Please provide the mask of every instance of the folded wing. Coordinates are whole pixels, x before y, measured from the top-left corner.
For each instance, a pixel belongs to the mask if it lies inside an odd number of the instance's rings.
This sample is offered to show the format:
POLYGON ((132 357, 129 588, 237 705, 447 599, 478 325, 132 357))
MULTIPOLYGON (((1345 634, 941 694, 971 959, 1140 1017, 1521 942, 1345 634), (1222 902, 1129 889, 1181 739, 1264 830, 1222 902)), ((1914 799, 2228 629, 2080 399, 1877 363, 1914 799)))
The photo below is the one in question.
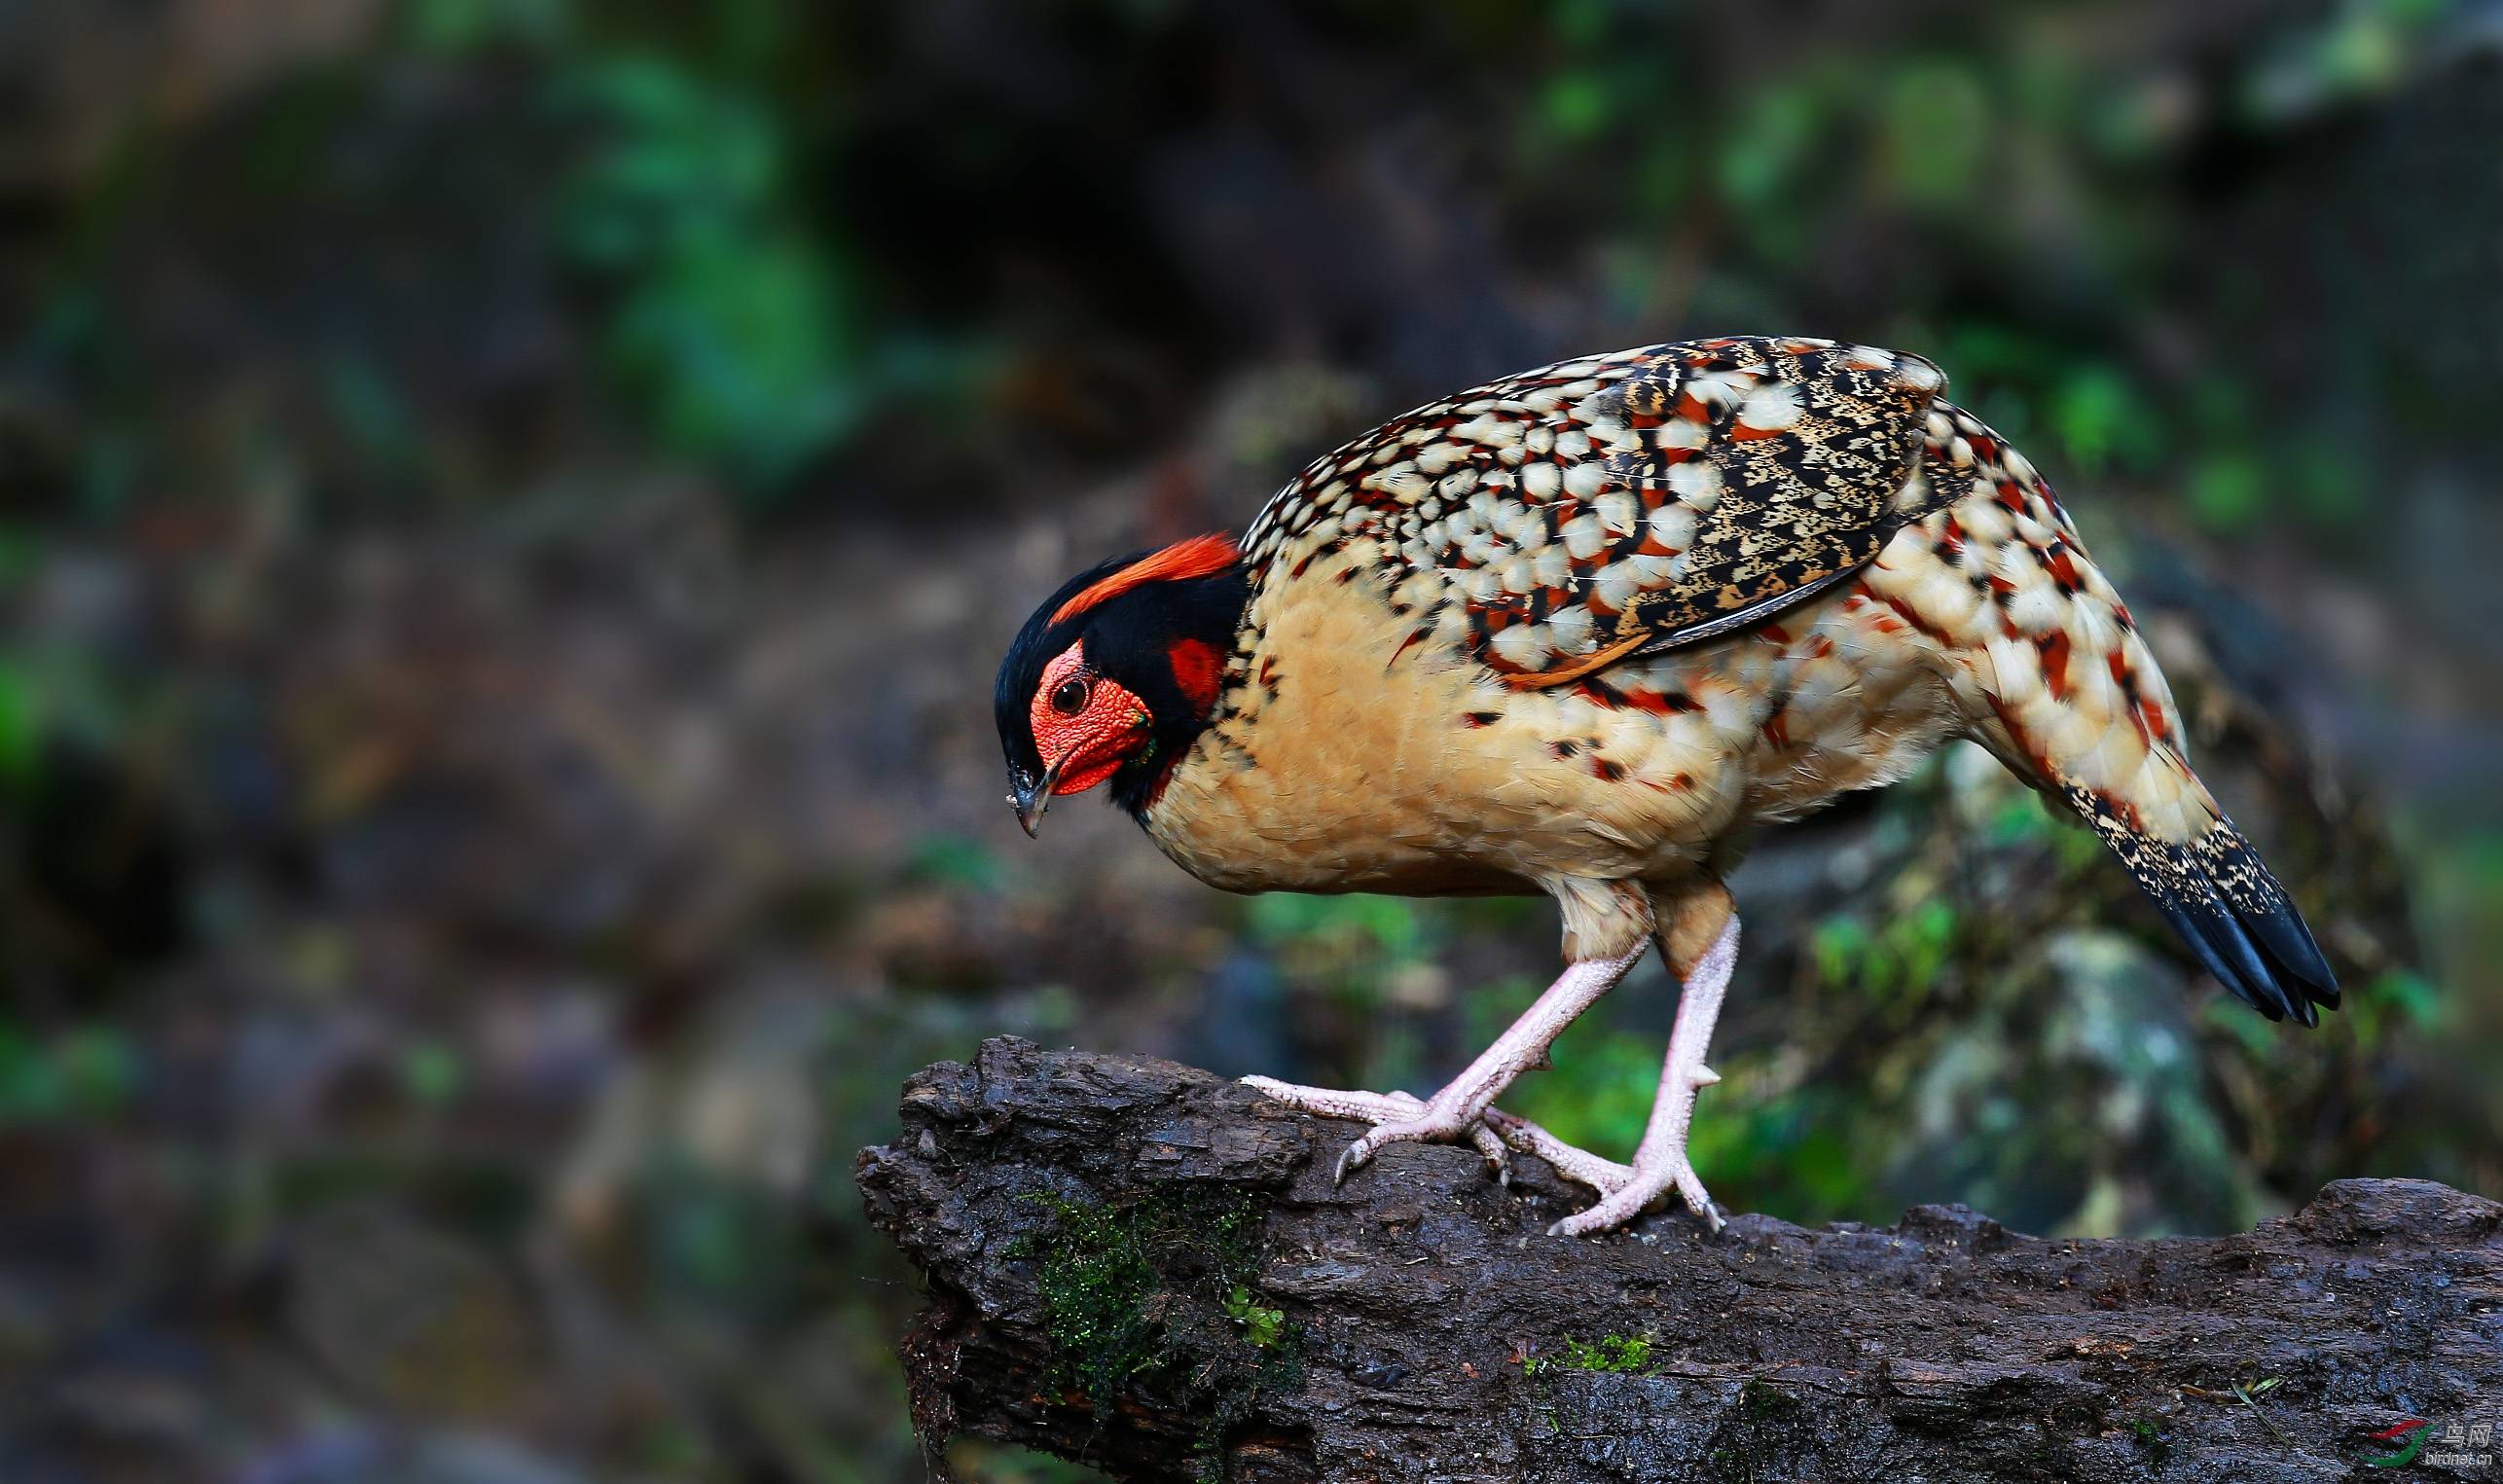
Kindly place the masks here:
POLYGON ((1623 658, 1687 644, 1761 620, 1851 575, 1935 499, 1918 471, 1932 405, 1943 392, 1944 377, 1925 359, 1883 350, 1804 339, 1736 338, 1667 344, 1558 364, 1473 389, 1410 414, 1317 461, 1271 502, 1245 537, 1256 580, 1291 579, 1322 553, 1371 535, 1393 567, 1392 603, 1421 637, 1442 631, 1509 683, 1533 688, 1569 682, 1623 658))

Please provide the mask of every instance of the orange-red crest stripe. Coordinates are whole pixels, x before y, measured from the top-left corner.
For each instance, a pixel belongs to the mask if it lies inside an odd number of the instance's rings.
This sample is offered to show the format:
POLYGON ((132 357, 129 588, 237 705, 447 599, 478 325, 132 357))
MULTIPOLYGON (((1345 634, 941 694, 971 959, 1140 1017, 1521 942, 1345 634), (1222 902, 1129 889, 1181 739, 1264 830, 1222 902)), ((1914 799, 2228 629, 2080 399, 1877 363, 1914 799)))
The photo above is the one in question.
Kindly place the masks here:
POLYGON ((1148 555, 1083 589, 1053 613, 1050 622, 1057 625, 1117 596, 1155 581, 1182 580, 1215 574, 1237 562, 1240 555, 1231 537, 1218 532, 1190 538, 1148 555))

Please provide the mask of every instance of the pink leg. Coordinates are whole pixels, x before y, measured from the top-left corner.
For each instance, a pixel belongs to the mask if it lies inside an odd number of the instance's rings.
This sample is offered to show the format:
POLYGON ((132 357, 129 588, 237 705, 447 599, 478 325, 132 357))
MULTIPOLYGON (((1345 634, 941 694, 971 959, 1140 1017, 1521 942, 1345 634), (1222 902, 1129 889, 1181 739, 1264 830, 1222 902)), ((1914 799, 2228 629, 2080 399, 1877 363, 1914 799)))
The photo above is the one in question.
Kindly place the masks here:
POLYGON ((1404 1094, 1382 1095, 1305 1088, 1257 1077, 1244 1079, 1280 1102, 1331 1116, 1371 1117, 1376 1126, 1349 1146, 1338 1163, 1337 1177, 1342 1180, 1388 1143, 1402 1141, 1446 1141, 1467 1138, 1483 1149, 1495 1140, 1482 1121, 1492 1100, 1524 1071, 1544 1065, 1548 1048, 1567 1027, 1628 972, 1650 945, 1642 944, 1618 958, 1573 962, 1546 992, 1459 1076, 1422 1105, 1404 1094))
POLYGON ((1673 1188, 1717 1231, 1723 1222, 1687 1160, 1687 1143, 1697 1091, 1721 1080, 1704 1061, 1736 958, 1740 927, 1734 915, 1687 978, 1672 1032, 1661 1081, 1646 1131, 1630 1169, 1582 1153, 1525 1121, 1499 1114, 1491 1121, 1514 1146, 1540 1153, 1568 1176, 1602 1190, 1604 1198, 1594 1206, 1553 1224, 1551 1234, 1578 1235, 1617 1226, 1638 1213, 1650 1201, 1673 1188))

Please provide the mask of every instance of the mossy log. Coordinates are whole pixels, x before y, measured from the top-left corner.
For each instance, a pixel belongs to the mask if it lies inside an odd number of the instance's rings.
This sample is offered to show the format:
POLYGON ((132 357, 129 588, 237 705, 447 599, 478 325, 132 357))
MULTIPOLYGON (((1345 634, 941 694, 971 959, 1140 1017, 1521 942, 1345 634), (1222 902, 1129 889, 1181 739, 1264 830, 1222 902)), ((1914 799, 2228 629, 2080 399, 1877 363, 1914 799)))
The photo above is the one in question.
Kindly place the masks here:
POLYGON ((2329 1480, 2372 1474, 2358 1461, 2394 1450, 2371 1435, 2412 1418, 2432 1419, 2415 1476, 2493 1477, 2492 1466, 2442 1451, 2448 1424, 2503 1423, 2503 1206, 2425 1181, 2340 1180, 2293 1214, 2242 1235, 2138 1242, 2029 1238, 1961 1207, 1914 1207, 1893 1228, 1841 1223, 1818 1231, 1744 1214, 1715 1235, 1686 1213, 1654 1210, 1626 1233, 1595 1240, 1548 1238, 1545 1225, 1588 1197, 1526 1155, 1503 1187, 1469 1148, 1395 1145, 1338 1188, 1330 1167, 1356 1126, 1307 1117, 1205 1072, 1155 1060, 1052 1051, 1004 1037, 986 1042, 973 1065, 936 1064, 907 1083, 898 1140, 861 1153, 857 1174, 871 1217, 925 1274, 930 1302, 901 1345, 916 1424, 933 1454, 960 1432, 1042 1448, 1127 1479, 1295 1481, 1952 1480, 2329 1480))

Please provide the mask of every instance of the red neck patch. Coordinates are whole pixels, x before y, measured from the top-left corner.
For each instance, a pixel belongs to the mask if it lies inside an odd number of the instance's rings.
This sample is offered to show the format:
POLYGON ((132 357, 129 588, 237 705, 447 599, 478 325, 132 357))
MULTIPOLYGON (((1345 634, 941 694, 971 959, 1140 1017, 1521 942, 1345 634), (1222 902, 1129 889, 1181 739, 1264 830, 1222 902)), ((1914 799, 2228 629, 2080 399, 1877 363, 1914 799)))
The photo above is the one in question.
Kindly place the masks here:
POLYGON ((1213 708, 1217 698, 1224 661, 1216 646, 1199 638, 1185 637, 1175 640, 1168 648, 1168 659, 1178 687, 1203 717, 1213 708))

